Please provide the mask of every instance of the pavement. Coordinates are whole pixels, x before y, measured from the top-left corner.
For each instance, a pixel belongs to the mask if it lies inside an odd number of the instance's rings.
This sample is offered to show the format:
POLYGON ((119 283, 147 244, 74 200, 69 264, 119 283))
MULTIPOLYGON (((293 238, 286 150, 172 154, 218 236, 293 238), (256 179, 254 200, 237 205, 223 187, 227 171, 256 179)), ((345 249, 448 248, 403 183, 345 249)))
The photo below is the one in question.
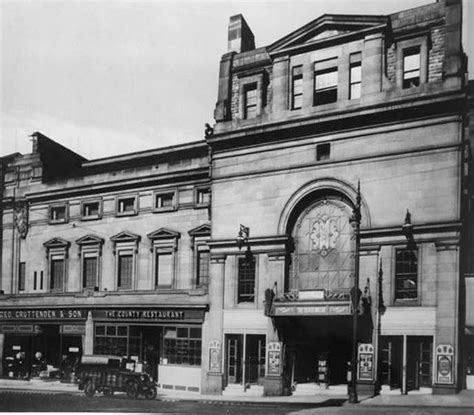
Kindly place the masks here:
MULTIPOLYGON (((359 405, 368 406, 393 406, 416 407, 446 407, 473 408, 474 413, 474 390, 464 390, 455 395, 433 395, 428 393, 424 394, 417 393, 405 395, 391 394, 382 394, 374 397, 364 396, 359 396, 359 405)), ((203 395, 199 393, 164 389, 158 388, 158 399, 165 400, 181 400, 210 402, 214 401, 239 402, 274 403, 278 402, 285 403, 320 403, 330 400, 347 400, 347 394, 338 395, 326 393, 302 396, 287 396, 269 397, 250 395, 244 393, 237 395, 203 395)), ((77 385, 72 383, 63 383, 56 380, 50 381, 35 379, 30 380, 0 379, 0 391, 27 391, 39 393, 73 393, 82 394, 77 385)))

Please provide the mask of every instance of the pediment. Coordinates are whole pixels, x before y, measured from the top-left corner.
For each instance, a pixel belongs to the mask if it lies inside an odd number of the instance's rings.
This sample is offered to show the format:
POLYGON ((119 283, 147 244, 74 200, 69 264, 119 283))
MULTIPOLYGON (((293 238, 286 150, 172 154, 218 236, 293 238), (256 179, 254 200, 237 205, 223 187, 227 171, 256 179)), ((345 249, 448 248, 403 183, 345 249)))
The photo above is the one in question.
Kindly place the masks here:
POLYGON ((127 231, 123 231, 111 237, 110 240, 115 243, 119 242, 140 241, 141 237, 141 236, 127 231))
POLYGON ((328 40, 344 39, 348 35, 360 33, 362 35, 365 31, 379 28, 381 31, 389 22, 389 18, 385 16, 347 15, 330 15, 326 14, 316 19, 291 33, 270 45, 268 50, 271 54, 280 51, 303 46, 307 46, 328 40))
POLYGON ((193 237, 206 236, 210 236, 211 232, 211 225, 209 224, 205 224, 201 225, 188 231, 188 234, 193 237))
POLYGON ((159 239, 179 239, 180 237, 180 233, 166 228, 162 227, 153 232, 148 234, 147 237, 152 240, 159 239))
POLYGON ((89 234, 82 237, 76 240, 76 244, 81 245, 101 245, 104 243, 104 239, 94 235, 89 234))
POLYGON ((70 242, 65 240, 61 238, 54 238, 48 241, 43 244, 44 246, 45 247, 49 249, 56 248, 67 248, 70 246, 70 242))

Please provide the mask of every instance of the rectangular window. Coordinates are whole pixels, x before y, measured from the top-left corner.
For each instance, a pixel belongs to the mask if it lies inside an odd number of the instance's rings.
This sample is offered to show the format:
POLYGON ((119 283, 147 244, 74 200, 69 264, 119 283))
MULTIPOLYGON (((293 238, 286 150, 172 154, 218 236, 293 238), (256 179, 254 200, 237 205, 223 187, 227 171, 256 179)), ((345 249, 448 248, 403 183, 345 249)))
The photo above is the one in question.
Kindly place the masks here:
MULTIPOLYGON (((97 324, 95 328, 94 349, 94 353, 99 354, 108 354, 118 356, 128 356, 131 354, 128 345, 128 326, 102 325, 97 324)), ((132 340, 132 336, 130 336, 130 340, 132 340)))
POLYGON ((51 273, 50 278, 50 289, 56 291, 62 291, 64 288, 65 258, 53 258, 51 259, 50 266, 51 273))
POLYGON ((251 119, 257 117, 257 84, 255 83, 246 86, 244 90, 244 108, 245 112, 244 117, 246 119, 251 119))
POLYGON ((255 258, 250 259, 249 261, 245 258, 239 258, 238 263, 238 303, 247 302, 255 302, 255 258))
POLYGON ((416 250, 404 249, 396 249, 396 256, 395 279, 395 300, 417 299, 418 295, 418 260, 417 258, 418 254, 416 250))
POLYGON ((156 193, 155 196, 155 210, 170 210, 174 209, 175 205, 175 192, 168 192, 164 193, 156 193))
POLYGON ((83 264, 83 288, 94 288, 97 284, 98 259, 97 256, 87 256, 84 253, 83 264))
POLYGON ((43 290, 44 273, 42 270, 40 273, 40 290, 43 290))
POLYGON ((94 219, 99 217, 100 215, 100 202, 98 201, 94 201, 92 202, 84 202, 82 205, 82 209, 81 213, 83 219, 94 219))
POLYGON ((120 289, 132 289, 133 273, 133 254, 119 254, 118 261, 118 274, 117 287, 120 289))
POLYGON ((19 266, 18 283, 18 290, 20 291, 24 291, 25 289, 26 270, 26 266, 25 262, 20 262, 19 266))
POLYGON ((173 265, 172 267, 173 256, 171 252, 158 252, 157 250, 155 261, 155 288, 171 288, 173 281, 173 265))
POLYGON ((34 271, 33 286, 33 290, 37 290, 37 271, 34 271))
POLYGON ((330 143, 323 143, 325 144, 321 144, 317 145, 316 151, 317 155, 316 156, 318 161, 328 160, 330 157, 330 143))
POLYGON ((298 109, 302 108, 303 90, 303 79, 302 66, 297 66, 292 69, 292 90, 291 105, 291 109, 298 109))
POLYGON ((313 106, 322 105, 338 101, 337 100, 338 78, 337 58, 315 63, 314 82, 314 93, 313 106))
POLYGON ((117 214, 120 215, 132 215, 137 213, 137 197, 135 196, 131 196, 129 197, 122 197, 117 199, 117 214))
POLYGON ((61 205, 57 206, 51 206, 50 209, 50 216, 49 214, 50 223, 62 223, 67 221, 67 206, 65 205, 61 205))
POLYGON ((210 189, 208 188, 205 188, 197 190, 196 199, 196 203, 200 205, 209 205, 210 201, 210 194, 211 196, 210 189))
POLYGON ((359 52, 350 55, 350 80, 349 99, 357 99, 361 97, 361 53, 359 52))
POLYGON ((210 251, 198 251, 197 262, 197 269, 196 286, 207 286, 209 282, 209 273, 210 255, 210 251))
POLYGON ((420 46, 415 47, 404 50, 403 55, 403 89, 411 88, 412 87, 416 87, 420 85, 420 73, 421 63, 420 46))
POLYGON ((175 364, 195 366, 200 366, 201 364, 202 331, 200 327, 164 327, 163 344, 163 348, 162 359, 166 359, 167 364, 175 364))

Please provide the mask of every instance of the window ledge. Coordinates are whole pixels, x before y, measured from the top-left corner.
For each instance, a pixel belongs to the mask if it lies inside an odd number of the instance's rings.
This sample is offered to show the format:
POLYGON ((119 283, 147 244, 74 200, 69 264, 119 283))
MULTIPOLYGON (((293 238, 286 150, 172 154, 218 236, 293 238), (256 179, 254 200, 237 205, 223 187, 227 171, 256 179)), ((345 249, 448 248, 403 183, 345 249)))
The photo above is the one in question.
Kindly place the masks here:
POLYGON ((59 224, 68 223, 68 220, 66 219, 60 219, 54 220, 50 219, 49 222, 49 224, 59 224))
POLYGON ((89 216, 85 216, 81 217, 81 221, 89 221, 101 219, 101 215, 91 215, 89 216))
POLYGON ((157 213, 168 212, 176 211, 177 209, 177 207, 175 206, 169 206, 171 207, 154 208, 152 209, 153 213, 157 213))
POLYGON ((409 299, 405 300, 401 299, 395 299, 393 305, 394 307, 415 306, 421 306, 420 301, 417 299, 409 299))
POLYGON ((138 212, 136 211, 132 211, 130 212, 116 212, 116 216, 122 217, 123 216, 134 216, 138 214, 138 212))

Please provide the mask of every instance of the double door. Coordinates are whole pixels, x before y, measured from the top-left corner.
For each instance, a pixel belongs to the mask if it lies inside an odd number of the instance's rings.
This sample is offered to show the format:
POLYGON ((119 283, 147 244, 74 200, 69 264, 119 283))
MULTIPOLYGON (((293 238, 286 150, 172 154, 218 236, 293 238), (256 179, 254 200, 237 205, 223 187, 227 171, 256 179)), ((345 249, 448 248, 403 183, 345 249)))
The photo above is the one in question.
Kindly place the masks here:
POLYGON ((258 384, 265 375, 265 349, 266 335, 238 334, 228 334, 225 336, 226 348, 226 366, 227 384, 258 384))
POLYGON ((379 348, 380 352, 379 359, 379 377, 382 385, 389 385, 391 389, 401 389, 402 392, 419 389, 421 387, 432 387, 433 338, 429 336, 397 336, 381 336, 379 348))

